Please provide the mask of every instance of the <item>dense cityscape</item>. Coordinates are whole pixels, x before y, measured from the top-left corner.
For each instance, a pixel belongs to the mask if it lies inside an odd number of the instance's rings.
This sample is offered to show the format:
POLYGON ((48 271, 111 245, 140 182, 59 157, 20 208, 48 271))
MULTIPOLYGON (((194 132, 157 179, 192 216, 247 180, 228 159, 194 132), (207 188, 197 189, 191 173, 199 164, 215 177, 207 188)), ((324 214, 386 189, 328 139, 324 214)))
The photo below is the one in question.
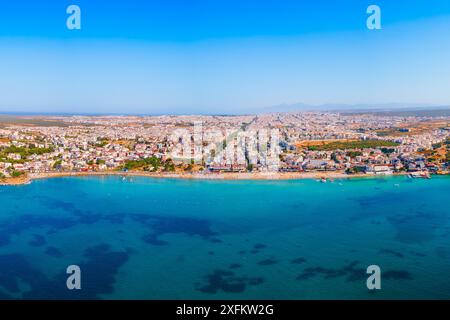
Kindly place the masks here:
POLYGON ((237 116, 2 116, 0 124, 0 178, 3 183, 27 182, 30 178, 44 176, 51 174, 128 173, 169 176, 208 177, 260 177, 264 174, 276 174, 282 177, 295 178, 313 174, 318 177, 405 173, 415 177, 427 177, 431 174, 448 174, 450 163, 450 116, 406 116, 364 113, 300 112, 237 116))

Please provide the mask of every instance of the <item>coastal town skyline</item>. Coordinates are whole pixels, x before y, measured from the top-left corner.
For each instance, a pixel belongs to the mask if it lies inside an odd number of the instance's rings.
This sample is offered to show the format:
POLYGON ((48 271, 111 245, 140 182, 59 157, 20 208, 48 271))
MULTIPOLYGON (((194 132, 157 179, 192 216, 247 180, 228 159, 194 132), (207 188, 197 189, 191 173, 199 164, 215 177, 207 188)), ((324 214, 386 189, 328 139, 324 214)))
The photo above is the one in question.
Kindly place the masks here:
POLYGON ((264 179, 337 178, 376 175, 408 174, 413 177, 428 177, 432 174, 448 174, 450 161, 450 115, 447 109, 432 110, 348 113, 330 112, 308 112, 272 113, 256 115, 214 116, 207 115, 117 116, 66 115, 56 116, 0 116, 0 179, 5 183, 24 183, 30 179, 54 175, 93 174, 132 174, 152 176, 218 179, 226 178, 235 179, 249 178, 264 179))

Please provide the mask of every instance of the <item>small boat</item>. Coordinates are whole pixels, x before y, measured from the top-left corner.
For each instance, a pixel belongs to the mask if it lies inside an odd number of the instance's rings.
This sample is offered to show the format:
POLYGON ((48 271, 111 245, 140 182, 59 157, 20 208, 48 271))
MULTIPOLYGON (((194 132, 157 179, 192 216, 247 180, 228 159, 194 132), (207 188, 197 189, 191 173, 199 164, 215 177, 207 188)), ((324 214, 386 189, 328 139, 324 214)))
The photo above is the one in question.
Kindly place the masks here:
POLYGON ((322 183, 326 183, 327 181, 328 180, 324 177, 322 177, 320 181, 322 183))

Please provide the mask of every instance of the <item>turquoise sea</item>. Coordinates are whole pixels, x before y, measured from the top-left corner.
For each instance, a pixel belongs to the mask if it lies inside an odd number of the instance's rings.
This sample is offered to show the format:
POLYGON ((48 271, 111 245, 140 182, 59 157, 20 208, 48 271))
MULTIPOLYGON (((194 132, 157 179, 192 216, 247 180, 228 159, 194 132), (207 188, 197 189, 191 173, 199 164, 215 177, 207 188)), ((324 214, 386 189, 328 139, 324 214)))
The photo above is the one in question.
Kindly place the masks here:
POLYGON ((120 177, 84 177, 38 180, 23 186, 0 186, 0 299, 299 299, 450 299, 450 177, 436 177, 429 180, 411 179, 400 177, 350 179, 324 183, 313 180, 278 181, 199 181, 135 177, 124 180, 120 177), (366 286, 366 267, 373 264, 381 266, 382 290, 369 291, 366 286), (82 290, 66 290, 66 267, 75 264, 81 267, 82 290))

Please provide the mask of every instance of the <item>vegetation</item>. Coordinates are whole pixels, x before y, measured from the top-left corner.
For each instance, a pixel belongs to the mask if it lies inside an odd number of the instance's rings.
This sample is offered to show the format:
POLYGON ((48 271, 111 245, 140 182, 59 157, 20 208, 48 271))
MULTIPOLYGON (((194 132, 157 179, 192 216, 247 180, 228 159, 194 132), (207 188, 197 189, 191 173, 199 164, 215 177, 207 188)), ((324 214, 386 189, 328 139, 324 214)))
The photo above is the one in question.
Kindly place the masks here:
POLYGON ((11 177, 16 178, 20 177, 25 174, 23 173, 25 172, 16 171, 12 171, 11 173, 11 177))
POLYGON ((359 166, 354 166, 356 167, 353 167, 346 169, 346 173, 349 174, 356 174, 364 172, 364 168, 359 166))
POLYGON ((362 149, 370 148, 385 147, 392 147, 400 145, 394 142, 381 140, 361 140, 359 141, 350 141, 346 142, 338 141, 329 143, 324 145, 320 145, 310 146, 307 148, 311 151, 331 151, 341 149, 339 150, 362 149))
POLYGON ((450 162, 450 138, 447 138, 445 142, 443 143, 445 143, 447 152, 446 151, 445 160, 446 162, 450 162))
POLYGON ((352 158, 354 158, 358 156, 361 156, 362 154, 362 152, 360 151, 350 151, 346 153, 346 155, 352 158))
POLYGON ((57 159, 53 165, 54 170, 55 169, 59 169, 60 168, 62 164, 62 160, 60 159, 58 159, 58 161, 57 159))
POLYGON ((104 147, 108 144, 108 141, 104 141, 96 143, 95 147, 96 146, 97 147, 101 147, 99 148, 104 147))
POLYGON ((11 146, 0 149, 0 159, 3 158, 7 158, 8 154, 12 154, 11 153, 20 155, 22 159, 24 159, 32 155, 40 155, 53 152, 55 150, 52 148, 39 148, 32 144, 27 147, 23 147, 11 146))
POLYGON ((385 137, 390 135, 393 133, 390 131, 378 131, 376 132, 377 136, 381 137, 385 137))
POLYGON ((384 154, 388 155, 396 151, 394 150, 396 149, 390 148, 381 148, 381 150, 384 154))
POLYGON ((169 158, 169 160, 165 162, 164 167, 164 171, 169 172, 173 172, 175 171, 175 167, 173 162, 169 158))
POLYGON ((135 160, 127 160, 123 166, 122 169, 127 170, 136 170, 141 169, 145 171, 157 171, 162 165, 162 161, 158 158, 153 156, 153 157, 143 159, 135 160))
POLYGON ((341 163, 340 162, 336 153, 332 153, 331 158, 331 159, 337 163, 341 163))
POLYGON ((97 143, 94 145, 97 147, 102 147, 106 146, 109 142, 108 138, 102 137, 98 137, 97 139, 97 143))

